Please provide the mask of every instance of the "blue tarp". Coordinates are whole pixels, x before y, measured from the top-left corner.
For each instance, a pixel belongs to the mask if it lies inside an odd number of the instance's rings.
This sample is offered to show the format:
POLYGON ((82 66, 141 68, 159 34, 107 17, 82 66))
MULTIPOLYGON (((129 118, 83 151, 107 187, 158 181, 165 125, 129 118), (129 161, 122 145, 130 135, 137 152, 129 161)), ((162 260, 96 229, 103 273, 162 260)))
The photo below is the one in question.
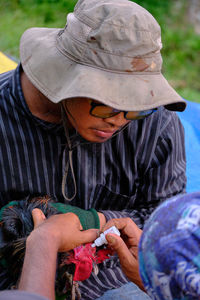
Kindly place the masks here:
POLYGON ((187 177, 187 193, 200 190, 200 104, 188 101, 187 102, 187 107, 185 111, 178 114, 181 120, 185 130, 185 143, 186 151, 187 167, 186 171, 187 177))

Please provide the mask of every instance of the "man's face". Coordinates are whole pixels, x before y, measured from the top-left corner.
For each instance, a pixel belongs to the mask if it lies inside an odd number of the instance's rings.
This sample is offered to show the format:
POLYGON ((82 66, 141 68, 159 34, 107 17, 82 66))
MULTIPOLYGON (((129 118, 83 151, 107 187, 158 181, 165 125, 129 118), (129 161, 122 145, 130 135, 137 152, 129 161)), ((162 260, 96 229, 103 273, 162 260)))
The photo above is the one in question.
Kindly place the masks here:
POLYGON ((87 98, 75 98, 73 99, 65 100, 64 103, 65 110, 69 121, 72 127, 74 127, 83 138, 91 142, 97 142, 99 143, 104 142, 110 138, 111 138, 114 133, 125 125, 131 121, 124 119, 124 113, 122 112, 114 116, 105 119, 93 116, 90 113, 91 105, 87 98))

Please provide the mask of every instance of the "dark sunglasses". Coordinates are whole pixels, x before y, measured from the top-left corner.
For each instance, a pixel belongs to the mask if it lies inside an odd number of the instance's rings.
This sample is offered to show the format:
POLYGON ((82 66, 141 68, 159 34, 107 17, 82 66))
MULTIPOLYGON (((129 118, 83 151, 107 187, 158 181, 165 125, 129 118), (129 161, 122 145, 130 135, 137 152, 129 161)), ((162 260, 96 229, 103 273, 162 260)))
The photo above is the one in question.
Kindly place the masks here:
POLYGON ((96 102, 93 100, 88 99, 89 102, 91 106, 90 113, 93 116, 104 119, 112 117, 122 112, 124 113, 124 118, 128 120, 136 120, 143 119, 150 115, 157 110, 157 108, 148 110, 140 111, 121 111, 105 105, 101 103, 96 102))

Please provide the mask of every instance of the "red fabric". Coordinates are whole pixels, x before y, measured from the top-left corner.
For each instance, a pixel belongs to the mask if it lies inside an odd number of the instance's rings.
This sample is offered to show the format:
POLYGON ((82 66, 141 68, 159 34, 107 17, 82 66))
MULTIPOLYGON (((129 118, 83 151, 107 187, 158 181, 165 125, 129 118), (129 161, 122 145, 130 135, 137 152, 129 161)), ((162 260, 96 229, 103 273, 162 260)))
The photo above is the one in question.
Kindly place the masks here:
POLYGON ((73 280, 76 281, 83 281, 89 278, 92 272, 93 268, 93 263, 99 264, 100 263, 109 258, 109 255, 113 254, 113 251, 109 249, 104 249, 96 250, 96 247, 91 247, 91 243, 88 243, 88 244, 80 246, 74 249, 66 260, 65 263, 67 264, 74 263, 76 266, 73 280))

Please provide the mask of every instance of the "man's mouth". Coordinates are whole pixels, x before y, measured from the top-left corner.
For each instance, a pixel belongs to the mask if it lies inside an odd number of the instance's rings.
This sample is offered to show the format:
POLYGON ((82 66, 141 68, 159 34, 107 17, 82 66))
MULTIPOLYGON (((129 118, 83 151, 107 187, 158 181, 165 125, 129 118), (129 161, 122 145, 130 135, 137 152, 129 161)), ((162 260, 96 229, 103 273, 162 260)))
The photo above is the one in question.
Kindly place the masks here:
POLYGON ((96 136, 103 138, 109 138, 117 131, 115 130, 114 130, 110 131, 112 130, 107 130, 93 129, 95 133, 96 136))

